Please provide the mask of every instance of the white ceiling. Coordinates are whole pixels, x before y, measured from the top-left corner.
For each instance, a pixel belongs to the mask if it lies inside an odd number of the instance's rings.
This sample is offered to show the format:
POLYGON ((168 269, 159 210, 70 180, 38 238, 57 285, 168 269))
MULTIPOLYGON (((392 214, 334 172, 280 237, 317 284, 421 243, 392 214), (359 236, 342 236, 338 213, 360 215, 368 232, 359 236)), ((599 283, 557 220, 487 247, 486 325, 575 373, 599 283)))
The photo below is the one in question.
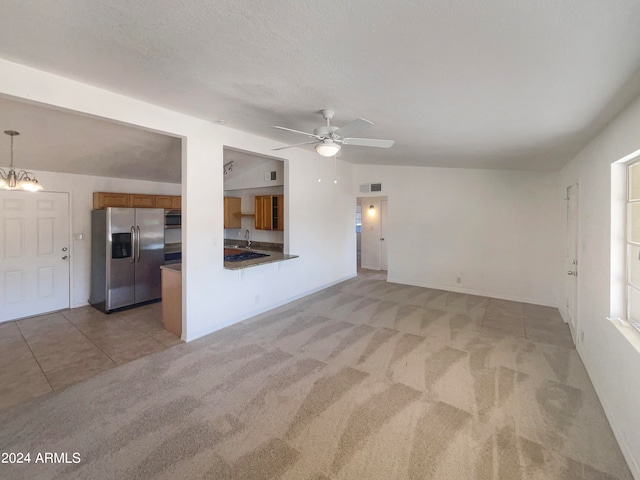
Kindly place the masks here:
POLYGON ((207 119, 225 119, 229 126, 290 143, 304 142, 305 138, 267 128, 273 124, 309 131, 323 122, 317 110, 331 108, 337 111, 334 123, 339 126, 361 116, 376 124, 362 136, 396 140, 391 150, 346 146, 342 159, 356 163, 554 170, 562 166, 629 101, 640 93, 640 3, 636 0, 539 0, 535 2, 506 0, 417 0, 400 2, 388 0, 261 1, 257 0, 178 1, 160 0, 60 1, 4 0, 0 20, 0 54, 2 58, 49 71, 207 119))
MULTIPOLYGON (((14 139, 14 161, 16 169, 39 170, 176 183, 181 182, 181 139, 159 134, 137 128, 65 111, 33 105, 0 97, 0 131, 15 130, 21 134, 14 139)), ((0 133, 0 167, 7 167, 10 162, 10 137, 0 133)))

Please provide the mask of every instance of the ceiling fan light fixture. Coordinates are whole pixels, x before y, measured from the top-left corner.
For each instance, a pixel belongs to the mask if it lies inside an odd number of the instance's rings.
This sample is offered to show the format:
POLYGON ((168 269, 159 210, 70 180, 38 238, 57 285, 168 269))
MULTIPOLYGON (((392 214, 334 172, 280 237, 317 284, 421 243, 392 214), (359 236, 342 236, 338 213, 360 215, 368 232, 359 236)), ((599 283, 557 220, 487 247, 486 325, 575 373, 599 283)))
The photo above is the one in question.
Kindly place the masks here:
POLYGON ((329 157, 333 156, 339 152, 341 148, 341 146, 335 143, 331 140, 323 140, 323 142, 316 145, 315 149, 317 153, 322 156, 329 157))

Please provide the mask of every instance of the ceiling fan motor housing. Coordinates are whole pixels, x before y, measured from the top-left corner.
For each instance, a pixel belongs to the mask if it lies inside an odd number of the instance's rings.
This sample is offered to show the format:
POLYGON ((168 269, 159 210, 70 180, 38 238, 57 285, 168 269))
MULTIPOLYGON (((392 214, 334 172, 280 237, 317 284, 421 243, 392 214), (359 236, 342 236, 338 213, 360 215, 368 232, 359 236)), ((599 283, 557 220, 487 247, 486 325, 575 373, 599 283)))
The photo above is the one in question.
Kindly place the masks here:
POLYGON ((339 129, 339 127, 331 126, 322 126, 314 129, 314 134, 318 136, 331 137, 332 133, 339 129))

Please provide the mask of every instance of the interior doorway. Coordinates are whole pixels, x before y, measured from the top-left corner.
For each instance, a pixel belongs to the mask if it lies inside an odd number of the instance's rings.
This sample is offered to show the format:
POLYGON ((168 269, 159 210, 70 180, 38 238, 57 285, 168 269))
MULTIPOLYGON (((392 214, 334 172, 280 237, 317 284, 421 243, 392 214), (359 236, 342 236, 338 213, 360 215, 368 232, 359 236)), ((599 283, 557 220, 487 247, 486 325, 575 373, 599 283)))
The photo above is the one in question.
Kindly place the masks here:
POLYGON ((388 213, 388 200, 386 196, 378 196, 376 197, 358 197, 357 201, 356 212, 357 257, 359 260, 358 267, 364 269, 382 271, 386 272, 388 267, 387 244, 388 241, 386 237, 388 213))
POLYGON ((387 217, 388 212, 387 208, 388 202, 386 198, 381 200, 380 205, 380 269, 387 272, 388 266, 386 241, 387 217))
POLYGON ((2 191, 0 195, 0 224, 2 228, 0 238, 0 322, 3 322, 69 308, 70 300, 69 200, 67 193, 2 191))

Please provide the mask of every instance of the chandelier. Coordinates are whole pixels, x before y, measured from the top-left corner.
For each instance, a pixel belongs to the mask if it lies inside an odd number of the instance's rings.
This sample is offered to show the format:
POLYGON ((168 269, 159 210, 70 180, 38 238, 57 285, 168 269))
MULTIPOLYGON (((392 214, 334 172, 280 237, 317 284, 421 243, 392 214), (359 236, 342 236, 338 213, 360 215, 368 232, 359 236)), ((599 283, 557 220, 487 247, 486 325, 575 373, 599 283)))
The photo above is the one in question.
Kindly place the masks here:
POLYGON ((15 136, 19 135, 18 131, 7 130, 3 132, 11 137, 11 145, 10 166, 7 172, 4 168, 0 168, 0 188, 8 190, 14 190, 19 189, 36 192, 43 189, 42 185, 38 182, 33 173, 23 170, 16 171, 14 167, 13 156, 13 140, 15 136))

